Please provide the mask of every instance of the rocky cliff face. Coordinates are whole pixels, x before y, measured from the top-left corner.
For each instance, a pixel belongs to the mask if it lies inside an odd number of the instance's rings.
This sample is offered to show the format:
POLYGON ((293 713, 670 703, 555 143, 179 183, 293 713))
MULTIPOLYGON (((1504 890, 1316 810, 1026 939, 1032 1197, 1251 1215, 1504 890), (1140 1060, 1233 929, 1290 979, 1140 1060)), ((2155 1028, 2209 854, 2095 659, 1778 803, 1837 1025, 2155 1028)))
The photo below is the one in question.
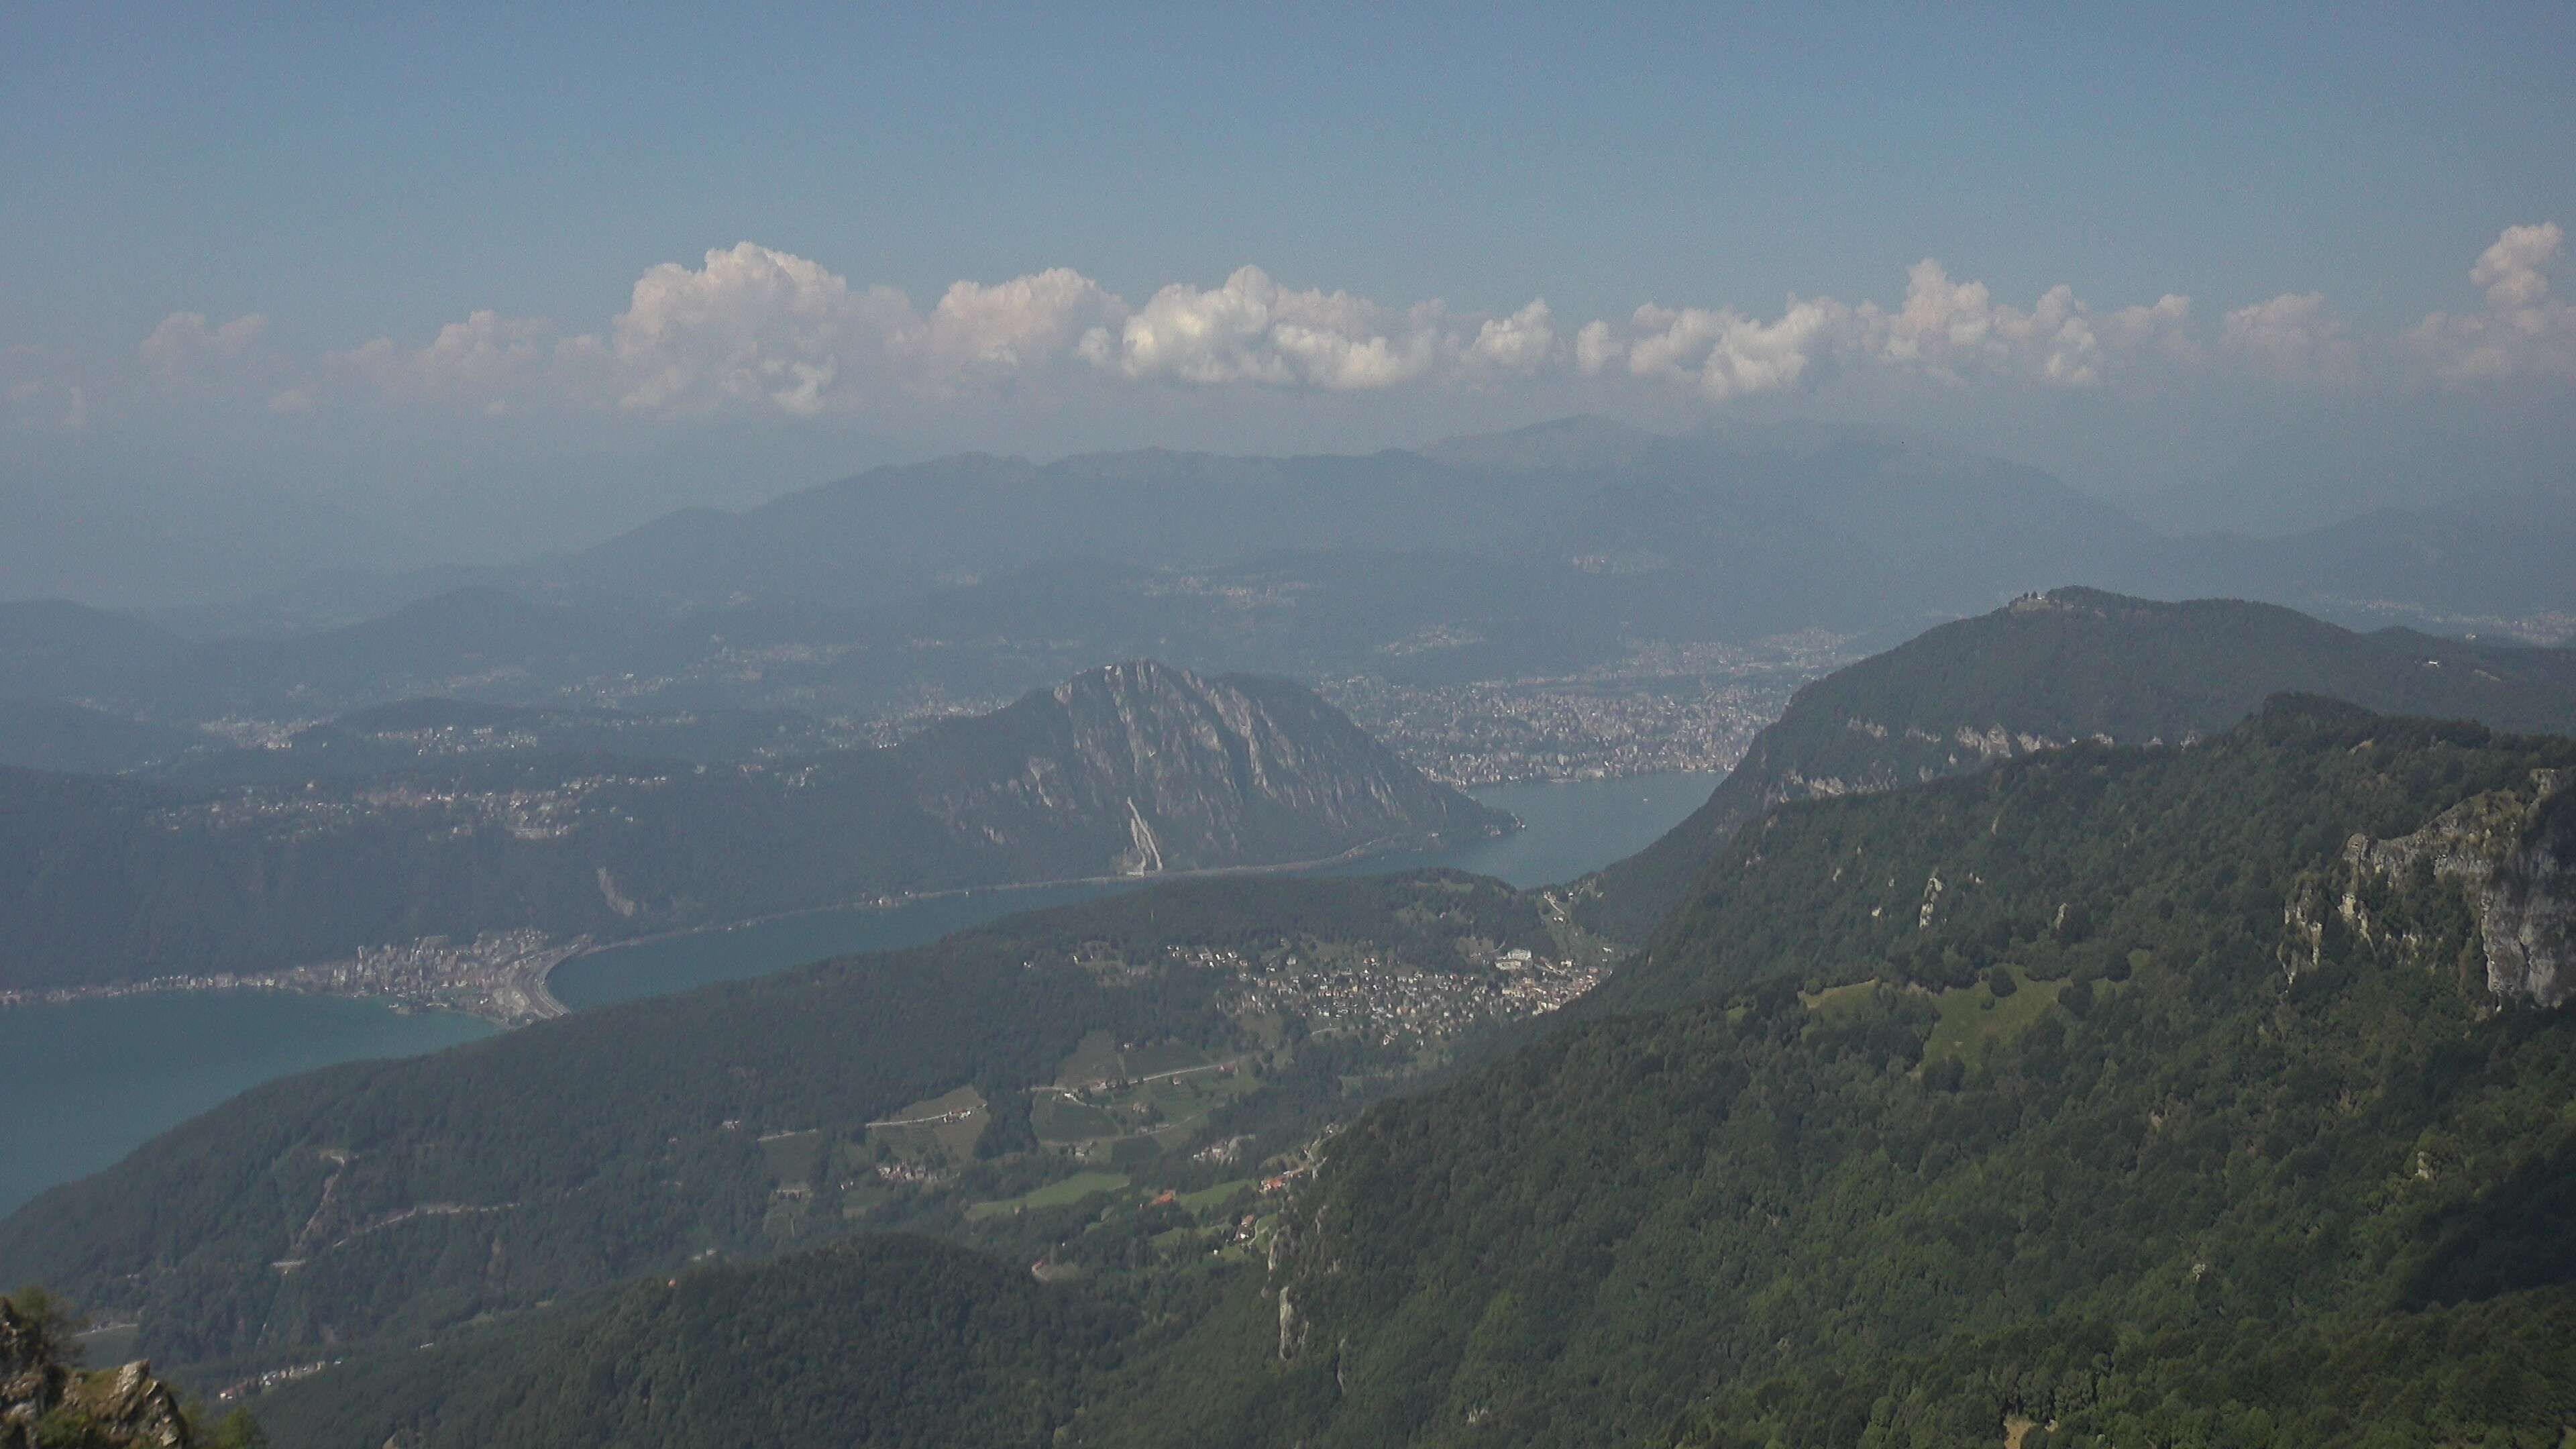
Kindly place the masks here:
POLYGON ((1368 846, 1477 838, 1509 828, 1509 819, 1425 778, 1312 693, 1287 682, 1239 676, 1212 678, 1149 660, 1093 670, 984 719, 937 731, 905 748, 917 767, 915 800, 962 839, 1011 851, 1045 853, 1070 873, 1136 875, 1325 858, 1368 846))
POLYGON ((36 1449, 40 1446, 76 1445, 86 1449, 187 1449, 191 1442, 186 1422, 171 1391, 151 1375, 148 1363, 133 1362, 111 1371, 83 1372, 64 1363, 40 1326, 19 1314, 9 1303, 0 1299, 0 1449, 36 1449))
MULTIPOLYGON (((2384 907, 2373 904, 2392 892, 2420 891, 2427 882, 2455 884, 2475 919, 2487 990, 2497 1001, 2553 1008, 2576 996, 2576 788, 2576 771, 2540 770, 2523 789, 2484 793, 2449 809, 2419 831, 2382 841, 2358 834, 2348 843, 2332 908, 2340 923, 2365 939, 2391 934, 2384 907)), ((2294 900, 2287 922, 2313 962, 2325 928, 2321 910, 2294 900)), ((2296 974, 2298 955, 2293 950, 2283 961, 2296 974)))

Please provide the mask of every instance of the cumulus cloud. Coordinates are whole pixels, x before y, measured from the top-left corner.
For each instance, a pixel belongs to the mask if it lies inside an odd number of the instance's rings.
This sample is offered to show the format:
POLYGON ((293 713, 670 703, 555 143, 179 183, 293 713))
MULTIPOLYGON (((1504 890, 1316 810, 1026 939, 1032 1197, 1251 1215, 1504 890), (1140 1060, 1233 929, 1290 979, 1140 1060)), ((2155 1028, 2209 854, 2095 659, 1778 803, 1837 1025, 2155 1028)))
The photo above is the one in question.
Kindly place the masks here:
POLYGON ((2267 301, 2229 311, 2223 319, 2221 345, 2224 350, 2278 376, 2298 378, 2331 379, 2349 376, 2358 364, 2358 351, 2343 321, 2330 310, 2322 292, 2279 295, 2267 301))
MULTIPOLYGON (((2204 349, 2188 296, 2099 310, 2061 284, 2018 306, 1927 258, 1908 269, 1901 302, 1790 296, 1776 312, 1653 304, 1564 333, 1543 298, 1501 315, 1454 312, 1437 300, 1393 305, 1339 290, 1293 288, 1248 265, 1213 286, 1174 282, 1135 306, 1074 269, 1055 268, 997 282, 957 281, 925 310, 895 287, 857 285, 814 260, 749 242, 650 268, 633 282, 626 308, 594 331, 570 331, 545 320, 477 310, 418 344, 383 337, 329 357, 319 374, 300 373, 258 348, 266 318, 253 313, 216 326, 198 312, 171 313, 140 346, 143 359, 172 377, 224 363, 279 415, 312 410, 346 387, 494 413, 569 406, 661 418, 727 413, 837 415, 1122 384, 1360 392, 1416 386, 1486 389, 1562 372, 1688 388, 1711 402, 1818 386, 1837 376, 1874 371, 1960 385, 1998 381, 2065 390, 2101 387, 2125 375, 2224 358, 2283 377, 2354 381, 2369 353, 2317 293, 2290 293, 2227 312, 2204 349)), ((2431 315, 2409 337, 2443 376, 2459 381, 2511 375, 2576 376, 2576 308, 2552 295, 2547 274, 2564 242, 2558 225, 2509 227, 2471 271, 2487 301, 2481 312, 2431 315)))
POLYGON ((1732 309, 1670 308, 1649 304, 1635 310, 1624 337, 1602 322, 1589 325, 1578 339, 1579 363, 1595 375, 1621 363, 1633 377, 1689 381, 1713 401, 1793 386, 1808 378, 1813 365, 1830 364, 1835 334, 1847 326, 1850 311, 1839 303, 1792 300, 1778 319, 1765 322, 1732 309))
POLYGON ((2188 365, 2202 361, 2204 353, 2188 332, 2191 304, 2187 296, 2166 293, 2154 303, 2120 308, 2101 320, 2102 341, 2115 357, 2158 357, 2173 363, 2188 365))
POLYGON ((2517 377, 2576 380, 2576 304, 2552 295, 2547 273, 2565 240, 2561 226, 2551 223, 2509 226, 2478 259, 2470 273, 2471 281, 2485 291, 2485 310, 2466 314, 2432 313, 2407 336, 2429 359, 2439 377, 2456 384, 2517 377))
POLYGON ((1552 359, 1556 347, 1552 312, 1543 298, 1536 299, 1509 316, 1485 320, 1466 351, 1475 364, 1522 375, 1534 374, 1552 359))
POLYGON ((555 365, 560 350, 549 324, 541 319, 509 318, 487 308, 446 326, 425 346, 407 349, 381 337, 330 360, 396 398, 473 403, 495 413, 508 410, 513 399, 552 396, 560 380, 555 365))
POLYGON ((1125 304, 1090 279, 1068 268, 1056 268, 993 285, 964 281, 954 283, 926 318, 905 328, 896 339, 896 352, 914 364, 923 384, 934 391, 949 391, 973 383, 1000 383, 1068 356, 1086 332, 1125 316, 1125 304))
POLYGON ((236 358, 245 353, 265 330, 268 318, 261 314, 247 314, 212 328, 205 315, 197 312, 174 312, 165 317, 139 345, 139 354, 158 371, 170 377, 186 374, 205 364, 236 358))
POLYGON ((570 346, 567 355, 584 360, 602 356, 612 364, 620 387, 616 405, 630 411, 659 414, 708 412, 746 405, 811 416, 831 407, 847 373, 862 373, 883 354, 893 334, 912 321, 912 309, 899 290, 883 287, 859 289, 814 261, 747 242, 707 253, 701 270, 667 262, 650 269, 633 285, 629 309, 615 319, 605 348, 585 338, 570 346))
POLYGON ((1983 283, 1954 281, 1937 261, 1926 259, 1909 270, 1905 301, 1893 311, 1872 302, 1790 298, 1777 318, 1753 317, 1735 309, 1640 307, 1622 328, 1603 321, 1587 324, 1576 336, 1578 369, 1594 376, 1620 368, 1634 376, 1682 381, 1714 401, 1811 384, 1841 369, 1876 366, 1955 382, 2005 376, 2063 388, 2095 386, 2120 362, 2154 356, 2187 361, 2196 353, 2185 333, 2190 301, 2177 295, 2099 316, 2062 284, 2043 294, 2029 310, 1997 302, 1983 283))
POLYGON ((1465 334, 1436 301, 1397 310, 1342 292, 1283 289, 1258 267, 1245 266, 1216 288, 1167 285, 1116 327, 1098 326, 1084 336, 1078 352, 1094 366, 1131 380, 1159 380, 1195 384, 1249 384, 1345 391, 1380 389, 1406 383, 1473 358, 1479 363, 1524 370, 1535 365, 1553 345, 1552 325, 1543 301, 1465 334))
POLYGON ((925 312, 894 287, 857 287, 815 261, 748 242, 707 253, 700 267, 662 263, 635 281, 627 308, 600 334, 562 335, 548 322, 476 312, 418 348, 381 338, 334 358, 339 367, 388 394, 473 403, 497 412, 534 399, 655 416, 767 410, 798 416, 854 412, 910 400, 946 401, 1046 376, 1366 391, 1438 376, 1464 382, 1536 372, 1553 356, 1556 335, 1544 300, 1501 318, 1454 318, 1436 301, 1396 310, 1344 292, 1287 289, 1250 266, 1213 288, 1168 285, 1138 309, 1073 269, 1056 268, 991 284, 960 280, 925 312))

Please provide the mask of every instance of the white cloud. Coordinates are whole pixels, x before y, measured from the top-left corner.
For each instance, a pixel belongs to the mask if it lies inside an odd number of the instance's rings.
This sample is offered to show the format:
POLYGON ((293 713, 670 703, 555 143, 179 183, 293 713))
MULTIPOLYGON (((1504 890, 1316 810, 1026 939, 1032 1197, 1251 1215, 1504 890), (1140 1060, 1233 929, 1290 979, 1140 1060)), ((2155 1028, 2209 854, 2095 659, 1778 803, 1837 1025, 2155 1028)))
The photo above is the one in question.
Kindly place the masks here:
POLYGON ((2509 226, 2480 257, 2471 272, 2472 282, 2484 289, 2490 307, 2502 311, 2532 307, 2544 301, 2550 288, 2542 272, 2559 249, 2564 239, 2562 229, 2555 223, 2509 226))
POLYGON ((800 416, 853 412, 909 398, 944 398, 1068 361, 1082 331, 1125 312, 1118 300, 1080 274, 1060 268, 991 285, 960 281, 925 315, 893 287, 859 287, 811 260, 748 242, 708 252, 699 268, 669 262, 649 269, 632 285, 628 307, 600 334, 561 335, 548 321, 476 312, 419 349, 381 338, 336 359, 387 393, 475 403, 492 412, 536 403, 607 409, 660 417, 770 411, 800 416))
POLYGON ((2102 320, 2102 338, 2113 355, 2123 357, 2158 357, 2184 366, 2202 361, 2204 354, 2186 331, 2190 321, 2191 299, 2181 294, 2166 294, 2153 303, 2120 308, 2102 320))
POLYGON ((2186 362, 2197 354, 2186 335, 2189 299, 2171 294, 2154 303, 2098 316, 2063 285, 2050 289, 2028 310, 1996 302, 1983 282, 1955 282, 1937 261, 1926 259, 1909 270, 1905 301, 1893 312, 1871 302, 1790 298, 1777 318, 1761 319, 1733 309, 1640 307, 1624 329, 1594 321, 1577 333, 1577 367, 1594 376, 1621 365, 1633 376, 1687 381, 1712 401, 1809 385, 1838 369, 1874 367, 1914 373, 1956 383, 1978 378, 2014 378, 2062 388, 2098 385, 2118 364, 2153 357, 2186 362))
MULTIPOLYGON (((769 407, 800 416, 827 411, 882 360, 894 335, 913 321, 911 304, 893 288, 852 289, 844 278, 810 260, 745 242, 729 250, 710 250, 700 271, 669 262, 649 269, 633 286, 629 309, 614 320, 605 355, 614 366, 622 409, 649 414, 701 413, 742 406, 769 407)), ((586 358, 597 350, 584 339, 573 352, 586 358)))
MULTIPOLYGON (((1214 286, 1171 283, 1135 307, 1080 272, 1058 267, 993 283, 959 280, 925 311, 892 286, 858 286, 814 260, 746 242, 707 252, 699 264, 661 263, 634 280, 627 307, 596 331, 568 332, 545 320, 477 310, 418 346, 383 337, 330 357, 322 374, 300 374, 260 347, 265 319, 254 313, 215 327, 199 312, 171 313, 141 345, 141 357, 169 377, 228 361, 245 394, 281 414, 311 410, 352 381, 382 395, 495 413, 565 407, 671 418, 723 413, 842 415, 1118 383, 1360 392, 1412 386, 1481 388, 1534 379, 1557 369, 1687 388, 1712 402, 1810 387, 1867 370, 1963 385, 1999 381, 2053 388, 2098 388, 2129 374, 2206 362, 2187 296, 2098 311, 2063 284, 2018 307, 1928 258, 1908 269, 1901 303, 1791 296, 1776 313, 1648 303, 1621 320, 1591 320, 1566 337, 1544 299, 1503 315, 1453 313, 1438 300, 1396 306, 1337 290, 1289 288, 1249 265, 1214 286)), ((2576 309, 2551 294, 2546 273, 2564 243, 2559 227, 2509 227, 2476 263, 2471 277, 2487 294, 2482 312, 2431 316, 2409 336, 2447 379, 2576 375, 2576 309)), ((2225 313, 2210 349, 2276 375, 2348 382, 2360 378, 2368 352, 2317 293, 2291 293, 2225 313)))
POLYGON ((2223 320, 2221 348, 2277 375, 2294 378, 2331 379, 2350 377, 2357 369, 2359 353, 2343 321, 2330 310, 2322 293, 2287 294, 2228 312, 2223 320))
POLYGON ((2481 312, 2457 315, 2435 312, 2408 333, 2408 340, 2427 356, 2439 377, 2456 384, 2517 377, 2576 380, 2576 304, 2552 296, 2546 273, 2564 242, 2563 228, 2555 222, 2507 227, 2473 265, 2471 281, 2485 291, 2486 308, 2481 312))
POLYGON ((381 337, 330 359, 395 398, 469 403, 489 408, 496 402, 506 407, 511 398, 553 397, 561 382, 556 366, 558 350, 550 324, 541 319, 505 317, 487 308, 442 328, 429 345, 409 349, 381 337))
POLYGON ((1498 370, 1527 372, 1542 364, 1553 350, 1553 322, 1544 301, 1535 301, 1507 318, 1485 320, 1470 334, 1438 301, 1397 309, 1343 292, 1284 289, 1259 268, 1246 265, 1216 288, 1167 285, 1119 324, 1093 327, 1080 342, 1079 355, 1095 367, 1129 380, 1208 385, 1244 384, 1339 391, 1377 390, 1425 379, 1467 376, 1498 370))
POLYGON ((1551 310, 1543 298, 1537 298, 1509 317, 1491 318, 1482 323, 1467 353, 1475 362, 1507 372, 1526 375, 1536 372, 1554 357, 1555 335, 1551 310))
POLYGON ((905 328, 898 339, 897 352, 915 365, 920 383, 933 392, 944 392, 971 382, 998 383, 1066 358, 1086 331, 1124 317, 1126 305, 1086 276, 1067 268, 1056 268, 993 285, 960 280, 952 285, 926 319, 905 328))
POLYGON ((1606 321, 1595 319, 1578 329, 1575 345, 1575 355, 1578 371, 1587 376, 1598 376, 1625 355, 1625 346, 1606 321))
POLYGON ((256 313, 243 315, 216 327, 209 327, 206 315, 195 312, 174 312, 165 317, 139 345, 138 353, 164 375, 179 376, 204 364, 239 357, 248 350, 266 328, 267 317, 256 313))
POLYGON ((1830 360, 1835 334, 1846 327, 1850 313, 1840 303, 1791 300, 1778 320, 1764 322, 1731 309, 1669 308, 1648 304, 1632 314, 1630 336, 1622 342, 1604 326, 1599 332, 1588 327, 1579 347, 1589 370, 1597 372, 1622 358, 1631 376, 1691 381, 1712 401, 1795 386, 1808 378, 1811 365, 1830 360))

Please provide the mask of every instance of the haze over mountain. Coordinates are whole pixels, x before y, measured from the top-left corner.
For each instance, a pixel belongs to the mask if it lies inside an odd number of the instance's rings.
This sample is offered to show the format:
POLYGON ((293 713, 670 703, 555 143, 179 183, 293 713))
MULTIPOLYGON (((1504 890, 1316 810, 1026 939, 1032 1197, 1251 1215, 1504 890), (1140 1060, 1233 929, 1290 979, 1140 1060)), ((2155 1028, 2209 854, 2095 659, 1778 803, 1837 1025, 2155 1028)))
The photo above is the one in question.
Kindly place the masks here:
MULTIPOLYGON (((576 554, 480 575, 532 596, 627 600, 696 611, 751 599, 842 607, 891 604, 1069 561, 1160 571, 1239 568, 1264 559, 1327 552, 1456 556, 1627 580, 1589 602, 1661 637, 1735 637, 1810 625, 1864 630, 1970 610, 2053 579, 2078 578, 2170 596, 2224 593, 2347 612, 2377 604, 2430 616, 2509 618, 2576 607, 2552 550, 2576 540, 2576 501, 2501 518, 2477 512, 2373 514, 2282 539, 2168 538, 2034 468, 1860 427, 1808 423, 1708 428, 1670 437, 1591 415, 1460 438, 1415 451, 1270 457, 1155 451, 1077 455, 1046 464, 976 453, 878 469, 739 512, 685 509, 576 554)), ((335 586, 279 607, 328 612, 335 586)), ((455 573, 431 573, 414 590, 453 588, 455 573)))

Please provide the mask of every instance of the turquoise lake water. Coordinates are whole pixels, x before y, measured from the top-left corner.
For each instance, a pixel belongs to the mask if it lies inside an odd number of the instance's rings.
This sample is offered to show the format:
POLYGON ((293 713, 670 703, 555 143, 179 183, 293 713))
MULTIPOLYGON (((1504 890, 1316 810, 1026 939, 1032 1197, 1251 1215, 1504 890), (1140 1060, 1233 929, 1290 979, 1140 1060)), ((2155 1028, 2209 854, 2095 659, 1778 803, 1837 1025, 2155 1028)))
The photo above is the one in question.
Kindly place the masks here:
MULTIPOLYGON (((404 1014, 367 1002, 268 992, 241 991, 140 996, 0 1011, 0 1216, 47 1187, 105 1168, 162 1131, 260 1082, 343 1061, 424 1053, 490 1034, 493 1028, 474 1019, 441 1013, 404 1014)), ((551 977, 556 996, 576 1009, 748 976, 834 955, 915 944, 1010 913, 1067 903, 1123 887, 1089 886, 975 892, 887 910, 827 911, 609 950, 567 962, 551 977)), ((1523 819, 1525 830, 1440 855, 1389 854, 1335 868, 1339 874, 1379 873, 1432 863, 1495 876, 1522 887, 1569 880, 1642 848, 1705 800, 1718 775, 1666 774, 1620 780, 1490 787, 1470 793, 1523 819)))

